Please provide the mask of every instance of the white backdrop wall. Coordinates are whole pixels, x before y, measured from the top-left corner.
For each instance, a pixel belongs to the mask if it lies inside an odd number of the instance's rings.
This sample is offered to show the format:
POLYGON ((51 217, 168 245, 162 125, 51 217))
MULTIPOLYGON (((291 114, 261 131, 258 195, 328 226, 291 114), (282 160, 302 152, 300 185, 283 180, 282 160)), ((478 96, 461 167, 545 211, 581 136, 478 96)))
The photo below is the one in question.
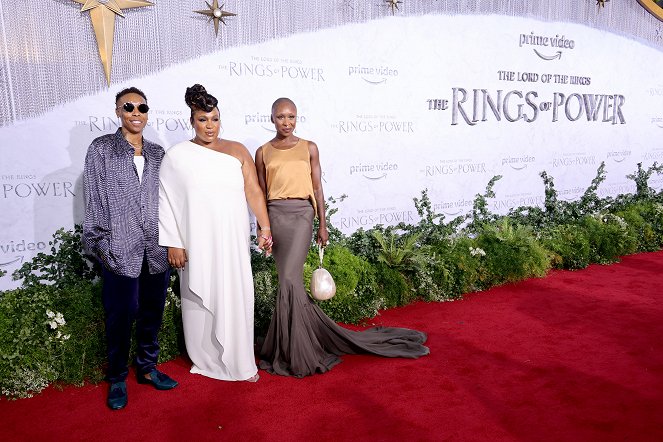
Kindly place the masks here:
MULTIPOLYGON (((515 10, 495 11, 506 15, 483 14, 461 15, 417 12, 394 17, 350 16, 343 25, 323 20, 323 3, 313 2, 319 15, 296 17, 301 26, 283 34, 264 28, 265 35, 254 43, 240 45, 235 34, 246 35, 251 9, 230 20, 215 41, 212 25, 184 14, 197 30, 169 36, 166 47, 190 49, 226 38, 238 44, 201 51, 206 54, 163 63, 149 49, 116 47, 112 85, 108 89, 97 84, 103 77, 92 36, 83 53, 64 50, 60 56, 72 60, 71 76, 43 64, 25 62, 24 71, 44 78, 46 89, 11 86, 0 94, 11 99, 0 135, 0 268, 10 272, 39 251, 47 251, 49 238, 56 229, 80 223, 83 213, 81 174, 86 148, 95 137, 116 130, 114 94, 132 84, 146 91, 151 108, 146 137, 167 147, 192 136, 188 110, 182 98, 186 87, 199 82, 219 99, 224 137, 242 142, 252 151, 274 135, 268 112, 272 101, 281 96, 290 96, 299 107, 298 136, 315 140, 321 151, 326 195, 348 195, 331 222, 346 233, 378 224, 418 221, 412 201, 426 187, 436 210, 449 218, 468 212, 475 194, 482 191, 491 176, 502 175, 489 209, 500 214, 520 205, 541 205, 544 188, 538 174, 544 170, 553 176, 561 198, 578 199, 593 177, 599 164, 605 160, 609 177, 599 190, 603 196, 634 191, 634 184, 625 178, 641 161, 646 167, 663 158, 663 149, 655 141, 663 126, 663 83, 656 79, 663 65, 659 46, 638 36, 610 32, 570 21, 511 16, 515 10), (72 74, 82 65, 88 70, 84 76, 72 74)), ((75 21, 69 16, 79 14, 65 0, 52 5, 58 20, 72 24, 83 41, 92 35, 87 16, 75 21)), ((140 30, 140 14, 129 12, 117 22, 116 43, 122 34, 120 25, 140 30)), ((653 29, 654 24, 637 5, 630 11, 653 29)), ((181 10, 203 9, 193 2, 182 2, 170 8, 181 10)), ((22 2, 2 2, 3 23, 7 22, 7 3, 20 9, 22 2)), ((0 290, 16 285, 7 277, 0 279, 0 290)), ((656 176, 649 182, 659 189, 663 181, 656 176)), ((280 21, 260 9, 265 21, 280 21)), ((5 60, 16 54, 5 45, 5 60)), ((357 13, 359 5, 343 1, 357 13)), ((289 2, 294 11, 300 3, 289 2)), ((224 9, 234 11, 229 1, 224 9)))

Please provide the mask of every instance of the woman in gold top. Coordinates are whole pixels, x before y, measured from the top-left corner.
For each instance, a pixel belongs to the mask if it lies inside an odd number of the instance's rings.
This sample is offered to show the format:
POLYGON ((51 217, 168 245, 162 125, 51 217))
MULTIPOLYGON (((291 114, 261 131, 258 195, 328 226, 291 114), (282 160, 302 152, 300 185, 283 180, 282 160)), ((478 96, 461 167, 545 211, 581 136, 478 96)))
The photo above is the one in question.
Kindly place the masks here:
POLYGON ((303 267, 311 244, 314 215, 320 219, 316 242, 324 246, 328 241, 318 148, 314 142, 301 139, 294 135, 297 119, 297 109, 293 101, 287 98, 279 98, 273 103, 271 117, 276 129, 276 136, 256 151, 255 160, 259 182, 267 199, 267 207, 273 241, 273 252, 279 278, 279 286, 275 308, 267 335, 260 351, 260 367, 274 374, 299 377, 326 372, 340 362, 339 355, 367 353, 390 357, 404 357, 415 358, 430 353, 423 344, 427 336, 421 332, 407 329, 378 327, 361 332, 351 331, 337 325, 308 297, 303 281, 303 267))

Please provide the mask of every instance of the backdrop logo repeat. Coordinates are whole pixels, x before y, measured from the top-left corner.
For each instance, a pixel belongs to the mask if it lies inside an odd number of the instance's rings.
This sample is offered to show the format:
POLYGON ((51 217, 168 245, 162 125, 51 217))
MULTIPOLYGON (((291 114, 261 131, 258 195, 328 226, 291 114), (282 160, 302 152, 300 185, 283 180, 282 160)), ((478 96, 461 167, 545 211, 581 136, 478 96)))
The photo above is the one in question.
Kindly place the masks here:
MULTIPOLYGON (((245 126, 256 127, 262 128, 262 129, 271 133, 275 133, 274 123, 272 123, 271 118, 271 114, 267 113, 256 112, 254 113, 248 113, 244 115, 244 122, 245 126)), ((305 115, 297 115, 296 120, 298 125, 306 123, 307 119, 305 115)))
POLYGON ((0 252, 3 256, 0 256, 0 267, 7 267, 20 265, 24 261, 26 252, 39 252, 46 249, 48 243, 43 241, 32 242, 25 239, 20 239, 18 240, 12 240, 0 243, 0 252))
POLYGON ((636 190, 635 183, 629 182, 622 182, 618 183, 613 183, 605 185, 603 184, 600 186, 597 192, 599 196, 603 198, 608 196, 613 197, 618 195, 623 194, 635 193, 636 190))
POLYGON ((559 34, 551 35, 539 35, 532 31, 529 33, 524 33, 519 35, 519 47, 532 47, 533 53, 541 59, 547 61, 559 60, 562 58, 563 50, 573 50, 575 47, 575 41, 559 34))
POLYGON ((66 180, 58 181, 37 181, 37 176, 32 174, 1 174, 2 181, 0 192, 0 198, 5 199, 47 198, 72 198, 76 196, 74 192, 74 183, 66 180))
POLYGON ((384 179, 390 174, 397 171, 399 167, 398 163, 388 160, 378 160, 380 161, 362 162, 358 162, 349 166, 349 175, 355 177, 359 176, 372 181, 384 179))
POLYGON ((622 162, 631 156, 632 152, 629 150, 621 150, 619 151, 610 151, 606 153, 606 159, 609 159, 617 163, 621 163, 622 162))
POLYGON ((447 216, 459 216, 463 214, 468 212, 473 206, 473 200, 463 198, 453 201, 443 201, 436 203, 432 204, 433 211, 437 213, 441 213, 447 216))
POLYGON ((501 159, 501 165, 510 167, 511 169, 519 171, 527 168, 529 164, 535 163, 536 159, 534 156, 524 155, 523 156, 507 157, 501 159))
MULTIPOLYGON (((150 109, 150 117, 146 125, 159 131, 178 132, 178 131, 187 132, 192 131, 192 126, 188 115, 184 115, 181 110, 168 110, 150 109)), ((107 133, 113 132, 121 127, 121 121, 114 115, 89 115, 86 120, 78 120, 74 122, 74 126, 88 126, 90 132, 107 133)))
POLYGON ((533 195, 530 193, 520 193, 516 194, 511 194, 501 198, 495 198, 490 200, 490 205, 495 213, 503 213, 515 208, 523 206, 536 207, 542 207, 545 201, 545 197, 542 195, 533 195))
POLYGON ((375 85, 386 83, 388 79, 398 77, 399 74, 397 69, 393 67, 385 65, 379 66, 374 66, 354 65, 347 68, 349 78, 360 78, 367 83, 375 85))
POLYGON ((574 168, 586 166, 599 166, 595 155, 588 154, 582 153, 564 153, 560 154, 555 154, 552 160, 552 168, 574 168))
POLYGON ((423 169, 420 169, 420 173, 427 177, 448 176, 468 175, 477 174, 484 174, 488 172, 487 167, 485 162, 478 162, 471 159, 448 159, 446 160, 439 160, 439 163, 426 164, 423 169))
POLYGON ((260 56, 250 56, 249 61, 231 61, 226 65, 219 65, 219 69, 227 72, 230 77, 272 78, 277 79, 289 79, 308 82, 325 82, 325 73, 323 67, 304 64, 303 60, 260 56))
POLYGON ((584 193, 585 189, 578 187, 574 187, 567 189, 561 189, 557 191, 557 194, 560 199, 568 201, 573 201, 578 199, 584 193))
POLYGON ((413 121, 400 120, 393 116, 357 115, 355 119, 341 120, 331 125, 334 130, 341 134, 349 134, 353 133, 362 134, 409 134, 415 132, 413 121))
POLYGON ((395 207, 387 208, 369 208, 356 210, 356 215, 340 217, 338 223, 340 229, 351 229, 355 230, 361 227, 365 228, 369 228, 379 224, 391 225, 403 222, 409 224, 413 224, 417 221, 417 216, 415 212, 411 210, 404 210, 400 211, 395 207))

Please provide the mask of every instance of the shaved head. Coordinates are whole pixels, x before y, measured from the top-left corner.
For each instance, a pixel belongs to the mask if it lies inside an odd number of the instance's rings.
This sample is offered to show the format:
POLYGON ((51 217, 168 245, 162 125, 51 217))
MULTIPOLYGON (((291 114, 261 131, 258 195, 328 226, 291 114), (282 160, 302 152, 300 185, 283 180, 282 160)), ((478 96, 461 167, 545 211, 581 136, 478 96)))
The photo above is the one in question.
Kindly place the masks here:
POLYGON ((273 115, 275 111, 278 106, 282 104, 288 104, 292 105, 295 109, 296 112, 297 108, 294 102, 290 99, 285 97, 281 97, 274 101, 274 102, 271 109, 273 115))

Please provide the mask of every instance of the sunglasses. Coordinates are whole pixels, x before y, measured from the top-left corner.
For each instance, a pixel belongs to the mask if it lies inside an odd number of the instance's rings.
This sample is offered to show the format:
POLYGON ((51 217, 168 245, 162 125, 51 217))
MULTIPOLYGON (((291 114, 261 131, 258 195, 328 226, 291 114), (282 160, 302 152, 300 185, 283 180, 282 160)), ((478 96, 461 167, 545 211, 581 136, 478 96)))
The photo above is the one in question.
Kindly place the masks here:
MULTIPOLYGON (((131 113, 129 112, 133 112, 136 106, 132 103, 131 102, 127 102, 122 105, 122 109, 126 112, 131 113)), ((143 114, 144 114, 148 113, 149 109, 149 108, 148 104, 142 103, 137 106, 138 111, 143 114)))

